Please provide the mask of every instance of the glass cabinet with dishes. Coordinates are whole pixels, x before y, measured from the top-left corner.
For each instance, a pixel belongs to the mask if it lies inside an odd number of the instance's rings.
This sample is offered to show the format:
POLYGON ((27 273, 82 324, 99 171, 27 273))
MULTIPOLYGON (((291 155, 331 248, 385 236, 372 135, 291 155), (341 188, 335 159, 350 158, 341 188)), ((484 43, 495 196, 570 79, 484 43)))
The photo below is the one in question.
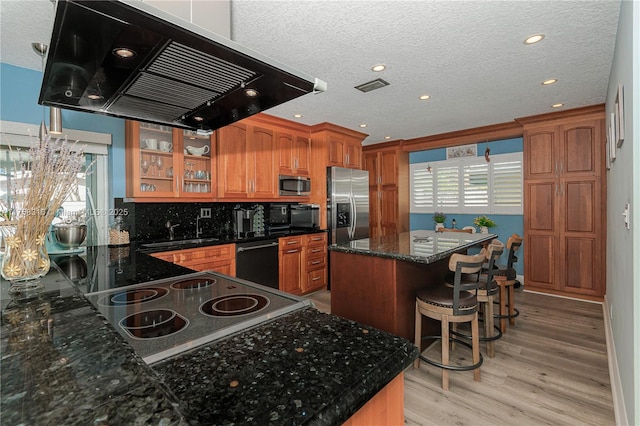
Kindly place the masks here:
POLYGON ((192 199, 212 199, 215 195, 214 136, 203 136, 191 131, 154 124, 126 121, 127 197, 151 199, 177 198, 192 199))

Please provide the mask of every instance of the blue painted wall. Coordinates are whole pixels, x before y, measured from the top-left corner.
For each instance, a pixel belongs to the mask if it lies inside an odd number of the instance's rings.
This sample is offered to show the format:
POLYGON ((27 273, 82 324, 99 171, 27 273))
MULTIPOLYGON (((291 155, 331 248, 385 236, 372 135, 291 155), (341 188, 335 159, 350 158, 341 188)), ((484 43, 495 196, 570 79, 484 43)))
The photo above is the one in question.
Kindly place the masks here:
MULTIPOLYGON (((38 100, 42 79, 42 72, 0 63, 0 120, 34 124, 34 134, 37 134, 38 128, 43 119, 43 113, 45 122, 49 127, 49 109, 38 104, 38 100)), ((125 139, 124 120, 108 116, 73 111, 62 109, 62 116, 63 128, 112 134, 112 145, 109 149, 110 200, 116 197, 124 197, 126 177, 125 168, 125 139)), ((0 142, 3 144, 9 142, 3 138, 0 142)))
MULTIPOLYGON (((523 236, 524 232, 523 215, 489 215, 496 222, 498 226, 490 230, 491 233, 495 233, 502 242, 506 243, 509 236, 514 233, 523 236)), ((478 143, 477 148, 477 156, 483 156, 487 145, 491 151, 491 155, 503 154, 523 151, 523 138, 509 139, 484 143, 478 143)), ((436 149, 413 152, 409 154, 409 160, 410 164, 425 162, 433 162, 446 160, 446 148, 438 148, 436 149)), ((433 214, 415 213, 410 213, 410 230, 434 229, 435 224, 432 218, 433 214)), ((473 226, 473 219, 479 215, 475 214, 465 214, 461 211, 460 213, 451 214, 447 214, 446 226, 451 228, 451 222, 455 217, 457 229, 466 226, 473 226)), ((523 262, 519 261, 516 265, 516 270, 518 274, 523 274, 523 262)), ((501 261, 506 263, 506 252, 501 261)), ((521 252, 519 258, 523 258, 521 252)))

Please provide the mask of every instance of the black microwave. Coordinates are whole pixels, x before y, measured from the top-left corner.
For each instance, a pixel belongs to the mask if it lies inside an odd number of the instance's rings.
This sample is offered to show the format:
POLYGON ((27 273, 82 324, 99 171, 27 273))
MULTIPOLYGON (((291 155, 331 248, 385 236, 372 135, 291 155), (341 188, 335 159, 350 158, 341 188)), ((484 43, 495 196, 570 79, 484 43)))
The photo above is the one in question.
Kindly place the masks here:
POLYGON ((291 229, 296 230, 318 230, 320 227, 320 209, 318 204, 299 204, 290 206, 290 217, 291 229))
POLYGON ((295 176, 279 175, 279 195, 284 196, 309 196, 311 191, 311 181, 309 177, 301 176, 295 176))

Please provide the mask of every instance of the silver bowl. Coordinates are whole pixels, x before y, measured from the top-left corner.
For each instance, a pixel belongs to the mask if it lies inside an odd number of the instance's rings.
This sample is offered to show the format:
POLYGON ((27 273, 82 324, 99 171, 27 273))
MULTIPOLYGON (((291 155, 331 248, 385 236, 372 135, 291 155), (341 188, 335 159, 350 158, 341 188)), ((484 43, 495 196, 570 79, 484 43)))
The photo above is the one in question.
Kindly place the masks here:
POLYGON ((53 226, 53 231, 56 239, 59 245, 67 249, 76 248, 86 239, 87 227, 83 224, 71 224, 61 223, 53 226))

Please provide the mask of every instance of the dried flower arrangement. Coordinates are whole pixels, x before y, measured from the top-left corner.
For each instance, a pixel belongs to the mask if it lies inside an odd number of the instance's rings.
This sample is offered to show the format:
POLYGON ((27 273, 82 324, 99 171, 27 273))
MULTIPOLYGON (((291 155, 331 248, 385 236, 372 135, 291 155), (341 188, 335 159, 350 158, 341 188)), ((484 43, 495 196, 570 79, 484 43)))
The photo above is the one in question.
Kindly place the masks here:
POLYGON ((0 228, 4 237, 6 249, 2 262, 1 275, 8 280, 37 278, 46 274, 50 266, 45 244, 47 232, 58 210, 72 190, 76 188, 78 175, 87 171, 91 165, 86 166, 84 148, 62 139, 53 140, 48 135, 33 143, 27 155, 19 155, 19 161, 14 161, 14 176, 11 187, 7 189, 7 200, 0 199, 0 228))

